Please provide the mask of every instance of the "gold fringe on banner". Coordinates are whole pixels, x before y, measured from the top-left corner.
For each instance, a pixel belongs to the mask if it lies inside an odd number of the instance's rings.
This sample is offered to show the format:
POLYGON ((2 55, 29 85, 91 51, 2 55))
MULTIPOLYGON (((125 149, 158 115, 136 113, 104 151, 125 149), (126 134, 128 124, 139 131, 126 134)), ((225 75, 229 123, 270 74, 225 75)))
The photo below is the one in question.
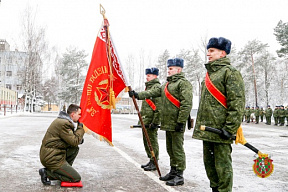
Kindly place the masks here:
POLYGON ((110 142, 107 138, 100 135, 92 131, 87 127, 84 125, 83 124, 83 128, 85 132, 86 133, 93 136, 95 138, 99 140, 100 141, 104 141, 104 142, 109 144, 110 146, 114 146, 112 142, 110 142))

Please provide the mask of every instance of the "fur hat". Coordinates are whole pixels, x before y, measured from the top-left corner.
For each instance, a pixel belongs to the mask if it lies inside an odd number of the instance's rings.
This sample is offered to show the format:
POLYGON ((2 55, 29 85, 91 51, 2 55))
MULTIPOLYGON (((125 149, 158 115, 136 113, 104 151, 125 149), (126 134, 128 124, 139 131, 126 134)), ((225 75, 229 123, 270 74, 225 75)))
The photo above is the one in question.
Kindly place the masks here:
POLYGON ((157 75, 158 77, 159 73, 159 69, 155 67, 151 67, 153 68, 147 68, 145 71, 146 76, 148 74, 150 74, 157 75))
POLYGON ((231 48, 231 44, 232 44, 230 40, 229 40, 225 38, 221 37, 218 38, 214 37, 210 39, 207 45, 207 49, 212 48, 216 48, 222 50, 224 50, 227 54, 227 56, 230 52, 231 48))
POLYGON ((176 58, 174 59, 169 59, 167 62, 167 67, 176 66, 183 68, 184 66, 184 60, 180 58, 176 58))

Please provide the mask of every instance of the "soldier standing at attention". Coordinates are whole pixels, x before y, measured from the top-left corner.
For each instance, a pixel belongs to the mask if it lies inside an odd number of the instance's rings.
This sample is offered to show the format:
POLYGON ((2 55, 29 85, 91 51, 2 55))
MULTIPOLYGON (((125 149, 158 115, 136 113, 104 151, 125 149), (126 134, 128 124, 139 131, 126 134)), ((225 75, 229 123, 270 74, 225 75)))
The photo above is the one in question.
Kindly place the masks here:
POLYGON ((285 110, 283 105, 281 105, 279 111, 278 109, 279 120, 280 126, 284 126, 285 120, 285 110))
MULTIPOLYGON (((158 161, 159 157, 158 132, 158 126, 160 123, 160 111, 159 111, 161 99, 160 97, 157 98, 145 99, 142 103, 141 111, 140 112, 148 134, 152 147, 155 154, 155 157, 158 161)), ((147 82, 145 82, 145 90, 158 89, 160 89, 161 85, 158 78, 159 73, 159 69, 157 68, 151 67, 153 68, 148 68, 145 70, 146 78, 147 82)), ((141 166, 145 171, 149 171, 156 170, 156 166, 154 162, 153 156, 151 154, 147 141, 143 131, 143 141, 146 153, 150 161, 146 164, 141 166)), ((140 124, 140 122, 137 123, 140 124)))
POLYGON ((184 60, 179 58, 171 59, 167 60, 168 73, 167 82, 161 86, 161 89, 159 88, 148 90, 138 93, 134 91, 129 91, 129 96, 131 97, 134 95, 137 99, 142 100, 153 97, 161 97, 161 130, 166 131, 166 150, 169 155, 170 159, 170 164, 171 168, 168 174, 159 179, 163 181, 166 181, 166 185, 175 186, 184 184, 184 180, 183 173, 186 167, 186 160, 184 148, 183 146, 184 142, 184 134, 186 122, 189 116, 190 112, 192 108, 192 101, 193 97, 192 90, 192 86, 190 82, 186 79, 182 70, 184 66, 184 60))
POLYGON ((264 110, 262 106, 260 109, 260 116, 261 122, 263 122, 264 112, 264 110))
POLYGON ((246 113, 247 117, 247 123, 250 123, 250 119, 251 113, 250 107, 248 105, 246 113))
POLYGON ((284 107, 286 108, 285 113, 287 124, 286 126, 288 126, 288 106, 284 107))
POLYGON ((255 124, 259 124, 259 121, 260 111, 258 106, 257 105, 254 113, 256 118, 255 122, 256 120, 255 124))
POLYGON ((266 123, 267 125, 271 125, 271 117, 273 113, 272 108, 271 110, 270 105, 268 105, 267 108, 264 113, 265 113, 266 123))
POLYGON ((210 186, 213 192, 228 192, 232 191, 233 179, 232 157, 231 159, 232 148, 231 145, 233 142, 231 138, 237 131, 241 124, 241 119, 244 112, 245 100, 245 92, 244 83, 241 74, 230 63, 230 59, 225 56, 230 53, 231 45, 230 40, 221 37, 219 38, 211 38, 208 43, 207 47, 208 51, 207 55, 209 62, 205 66, 207 70, 205 81, 202 82, 202 91, 201 98, 197 115, 196 124, 193 135, 193 138, 203 140, 203 156, 205 168, 207 176, 210 181, 210 186), (200 130, 201 125, 213 127, 223 131, 220 135, 210 132, 200 130), (211 87, 216 87, 216 89, 211 89, 211 87), (218 96, 222 94, 223 96, 220 98, 218 96), (219 100, 224 97, 226 99, 219 100))
POLYGON ((274 125, 276 125, 277 127, 278 123, 278 115, 279 117, 278 112, 278 106, 276 106, 274 111, 273 114, 274 119, 275 123, 274 125))

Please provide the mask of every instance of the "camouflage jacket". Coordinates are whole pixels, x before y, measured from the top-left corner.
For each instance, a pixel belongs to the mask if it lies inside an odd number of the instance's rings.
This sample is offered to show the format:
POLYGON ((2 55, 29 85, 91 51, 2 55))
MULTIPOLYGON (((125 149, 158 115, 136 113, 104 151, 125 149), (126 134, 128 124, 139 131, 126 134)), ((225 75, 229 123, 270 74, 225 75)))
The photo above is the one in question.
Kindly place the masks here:
POLYGON ((255 113, 254 111, 255 116, 260 116, 260 110, 259 109, 255 109, 255 113))
POLYGON ((156 88, 144 91, 139 93, 139 99, 144 100, 145 98, 156 97, 161 97, 161 112, 160 110, 161 118, 161 130, 170 131, 175 131, 175 126, 176 128, 177 123, 181 123, 185 124, 192 108, 192 101, 193 97, 192 90, 192 86, 190 82, 186 79, 183 72, 176 74, 171 76, 167 78, 167 82, 162 85, 161 88, 156 88), (167 83, 169 83, 168 90, 176 99, 180 101, 180 108, 178 108, 173 104, 169 101, 165 94, 164 90, 167 83))
POLYGON ((267 117, 271 117, 273 112, 271 108, 267 108, 265 111, 265 116, 267 117))
POLYGON ((285 117, 285 110, 283 109, 279 109, 278 112, 279 117, 285 117))
MULTIPOLYGON (((159 125, 160 123, 160 114, 161 98, 159 97, 155 98, 148 98, 156 105, 156 109, 154 112, 153 110, 145 100, 142 103, 141 111, 140 111, 144 124, 147 125, 151 124, 151 123, 159 125)), ((160 89, 161 87, 161 85, 158 78, 157 78, 145 83, 146 91, 153 89, 160 89)), ((140 122, 137 123, 140 124, 140 122)))
POLYGON ((279 117, 279 112, 278 114, 279 109, 277 109, 279 108, 275 109, 273 113, 273 117, 279 117))
POLYGON ((286 117, 288 118, 288 109, 286 109, 285 112, 286 117))
POLYGON ((222 93, 226 96, 227 104, 227 109, 222 106, 210 93, 207 89, 205 85, 205 79, 202 83, 202 87, 201 98, 197 115, 196 124, 192 138, 213 142, 222 143, 232 143, 232 140, 227 140, 223 139, 217 134, 205 131, 200 131, 200 126, 204 125, 220 129, 224 128, 224 129, 232 134, 236 133, 242 121, 242 117, 244 112, 245 102, 245 92, 244 83, 241 74, 234 67, 230 65, 230 60, 226 57, 214 61, 204 65, 205 66, 212 82, 218 89, 222 93))

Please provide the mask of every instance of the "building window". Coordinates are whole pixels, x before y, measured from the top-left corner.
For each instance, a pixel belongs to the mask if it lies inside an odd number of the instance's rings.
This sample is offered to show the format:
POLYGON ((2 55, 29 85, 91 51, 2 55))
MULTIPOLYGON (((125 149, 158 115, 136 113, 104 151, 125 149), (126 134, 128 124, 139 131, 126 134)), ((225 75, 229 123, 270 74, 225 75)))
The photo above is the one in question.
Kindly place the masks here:
POLYGON ((19 90, 21 90, 22 86, 21 85, 17 85, 16 89, 19 90))
POLYGON ((6 76, 12 76, 12 71, 6 71, 6 76))
POLYGON ((12 89, 12 85, 10 84, 6 84, 6 88, 11 90, 12 89))

